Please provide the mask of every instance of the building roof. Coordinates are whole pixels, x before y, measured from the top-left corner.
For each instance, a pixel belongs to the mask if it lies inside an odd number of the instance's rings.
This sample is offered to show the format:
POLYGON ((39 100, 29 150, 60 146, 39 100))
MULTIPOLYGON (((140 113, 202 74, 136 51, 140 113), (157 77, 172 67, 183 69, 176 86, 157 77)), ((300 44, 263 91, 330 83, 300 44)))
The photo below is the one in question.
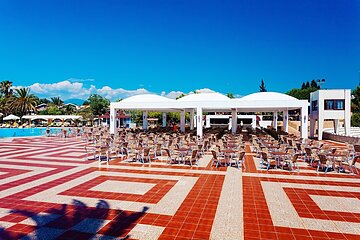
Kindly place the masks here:
POLYGON ((132 96, 122 100, 121 103, 136 103, 140 102, 144 103, 149 102, 162 102, 175 101, 175 100, 161 96, 154 94, 142 94, 138 95, 132 96))
POLYGON ((231 99, 224 95, 219 93, 207 93, 191 94, 183 97, 177 100, 170 99, 165 97, 153 94, 145 94, 133 96, 125 99, 119 102, 111 102, 111 108, 120 109, 135 109, 145 111, 178 112, 182 110, 187 110, 201 108, 205 111, 217 111, 215 112, 227 111, 234 109, 245 112, 250 111, 278 111, 298 109, 308 104, 308 100, 300 100, 285 94, 274 92, 260 92, 248 95, 242 98, 231 99))
POLYGON ((286 94, 275 92, 256 92, 258 93, 253 93, 245 96, 240 99, 242 100, 251 101, 255 101, 259 100, 264 101, 294 101, 299 100, 295 98, 286 94))
POLYGON ((190 94, 178 99, 177 101, 183 102, 188 101, 194 102, 194 101, 198 102, 217 101, 225 101, 230 99, 230 98, 222 94, 214 92, 215 93, 198 93, 190 94))

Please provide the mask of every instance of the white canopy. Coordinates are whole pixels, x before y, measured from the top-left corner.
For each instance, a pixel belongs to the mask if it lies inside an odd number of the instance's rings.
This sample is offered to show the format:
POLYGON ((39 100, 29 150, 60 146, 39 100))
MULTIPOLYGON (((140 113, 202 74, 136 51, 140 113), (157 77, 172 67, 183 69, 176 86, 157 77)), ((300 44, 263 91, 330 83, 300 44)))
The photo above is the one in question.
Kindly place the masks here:
POLYGON ((18 120, 21 118, 15 115, 11 114, 3 118, 4 121, 11 120, 18 120))
POLYGON ((76 115, 26 115, 21 118, 23 119, 28 119, 32 120, 41 119, 47 120, 52 119, 59 119, 63 120, 72 119, 79 119, 83 117, 76 115))
MULTIPOLYGON (((143 119, 147 120, 147 111, 176 112, 181 112, 181 125, 184 125, 185 121, 185 111, 189 112, 193 115, 196 110, 197 116, 197 130, 198 135, 202 136, 202 122, 202 111, 224 111, 231 112, 235 116, 237 112, 267 112, 271 111, 275 113, 283 111, 287 122, 287 119, 288 110, 292 110, 301 109, 302 130, 301 134, 303 138, 307 138, 308 110, 309 104, 307 100, 299 100, 285 94, 274 92, 258 92, 239 98, 231 99, 224 95, 219 93, 201 93, 188 95, 176 100, 153 94, 146 94, 133 96, 118 102, 112 102, 110 105, 110 130, 113 134, 116 130, 114 118, 117 109, 134 109, 144 111, 143 119)), ((144 128, 147 126, 144 123, 144 128)))

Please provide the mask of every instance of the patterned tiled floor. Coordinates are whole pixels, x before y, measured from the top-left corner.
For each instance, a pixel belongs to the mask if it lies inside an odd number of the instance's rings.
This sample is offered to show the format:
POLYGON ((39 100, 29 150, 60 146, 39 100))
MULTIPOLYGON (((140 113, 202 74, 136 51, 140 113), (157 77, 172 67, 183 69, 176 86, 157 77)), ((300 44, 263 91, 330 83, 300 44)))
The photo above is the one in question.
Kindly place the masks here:
POLYGON ((81 139, 36 138, 23 138, 0 142, 0 239, 246 239, 360 239, 360 177, 346 173, 318 173, 304 162, 300 162, 300 173, 279 169, 267 171, 258 168, 259 160, 252 153, 247 145, 246 171, 232 167, 215 168, 210 166, 211 155, 207 154, 201 159, 197 167, 178 165, 169 166, 164 161, 158 160, 148 164, 130 163, 119 158, 111 161, 109 167, 102 165, 100 169, 97 162, 87 160, 81 139))

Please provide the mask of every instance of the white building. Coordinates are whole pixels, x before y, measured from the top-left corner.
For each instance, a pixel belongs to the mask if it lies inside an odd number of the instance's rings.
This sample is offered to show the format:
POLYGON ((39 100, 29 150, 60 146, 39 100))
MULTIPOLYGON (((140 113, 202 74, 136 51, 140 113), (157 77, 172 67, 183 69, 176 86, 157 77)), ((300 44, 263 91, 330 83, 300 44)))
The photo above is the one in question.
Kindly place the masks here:
MULTIPOLYGON (((134 109, 143 111, 143 129, 147 129, 147 120, 149 111, 156 111, 163 112, 163 123, 166 123, 166 112, 180 112, 180 131, 185 131, 185 113, 190 112, 190 129, 193 129, 196 121, 197 136, 203 137, 203 112, 231 112, 232 119, 236 118, 239 112, 273 112, 274 116, 274 127, 277 127, 277 114, 282 111, 284 118, 284 130, 288 131, 288 110, 300 110, 301 116, 301 138, 308 138, 308 108, 309 104, 307 100, 300 100, 285 94, 273 92, 257 92, 241 98, 231 99, 219 93, 213 93, 191 94, 177 100, 170 99, 160 96, 152 94, 146 94, 129 97, 120 102, 112 102, 110 105, 110 133, 116 133, 116 112, 119 110, 127 110, 134 109)), ((232 132, 235 132, 237 127, 237 121, 232 121, 232 132)))
POLYGON ((334 133, 338 133, 339 125, 339 120, 344 120, 345 135, 350 136, 350 124, 351 118, 350 114, 351 110, 351 89, 342 89, 340 90, 319 90, 315 92, 311 93, 310 98, 311 107, 310 108, 310 137, 314 137, 315 133, 315 127, 317 121, 318 139, 322 141, 322 136, 323 130, 324 120, 333 120, 334 124, 334 133))

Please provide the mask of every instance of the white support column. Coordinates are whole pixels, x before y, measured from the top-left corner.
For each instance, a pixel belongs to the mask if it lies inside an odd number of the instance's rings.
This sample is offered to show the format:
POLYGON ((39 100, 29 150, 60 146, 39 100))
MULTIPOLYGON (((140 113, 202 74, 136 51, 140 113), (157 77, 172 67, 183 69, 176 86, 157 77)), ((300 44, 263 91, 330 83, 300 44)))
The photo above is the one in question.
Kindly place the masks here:
POLYGON ((232 122, 231 131, 234 135, 236 133, 237 127, 237 109, 232 109, 232 122))
POLYGON ((202 112, 202 108, 201 107, 197 107, 196 123, 197 127, 197 136, 202 138, 203 134, 202 118, 203 118, 202 112))
POLYGON ((345 103, 344 108, 345 106, 344 117, 344 126, 345 134, 346 136, 350 136, 351 126, 351 91, 349 90, 345 90, 345 103))
POLYGON ((181 110, 180 115, 180 130, 181 132, 185 132, 185 110, 181 110))
POLYGON ((303 139, 307 139, 308 137, 308 107, 306 103, 301 109, 301 136, 303 139))
POLYGON ((116 111, 114 106, 110 105, 110 134, 115 134, 117 130, 116 121, 115 122, 116 118, 116 111))
POLYGON ((333 120, 334 128, 334 132, 335 134, 339 134, 339 119, 335 119, 333 120))
POLYGON ((167 119, 166 112, 163 112, 162 115, 162 127, 166 127, 167 125, 167 119))
POLYGON ((148 120, 147 122, 148 113, 149 112, 145 111, 143 113, 143 130, 147 130, 148 120))
POLYGON ((277 117, 278 113, 276 110, 274 113, 273 111, 273 126, 275 129, 276 131, 277 129, 277 125, 278 115, 277 117))
POLYGON ((193 130, 194 128, 194 109, 191 109, 190 114, 190 130, 193 130))
POLYGON ((322 116, 321 117, 319 113, 319 117, 317 121, 318 121, 318 140, 322 140, 322 136, 323 130, 324 120, 322 116))
POLYGON ((315 129, 316 119, 310 118, 310 137, 313 138, 315 133, 315 129))
POLYGON ((285 132, 288 132, 288 120, 289 122, 288 110, 284 110, 286 111, 283 111, 283 127, 285 132))

